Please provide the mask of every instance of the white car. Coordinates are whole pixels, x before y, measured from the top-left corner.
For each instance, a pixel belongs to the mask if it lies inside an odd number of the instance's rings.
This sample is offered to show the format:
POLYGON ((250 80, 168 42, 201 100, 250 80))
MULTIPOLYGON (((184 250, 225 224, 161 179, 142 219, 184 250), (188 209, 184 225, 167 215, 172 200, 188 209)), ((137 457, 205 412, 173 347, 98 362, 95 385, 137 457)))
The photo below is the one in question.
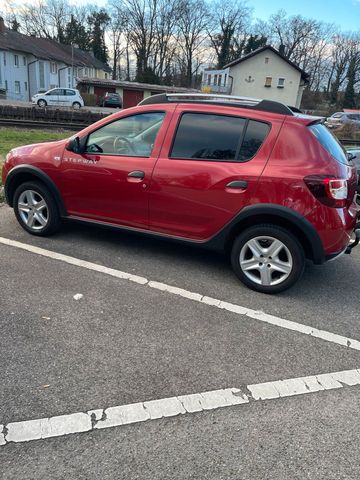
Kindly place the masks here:
POLYGON ((78 90, 69 88, 55 88, 43 93, 36 94, 32 98, 32 103, 37 105, 42 108, 49 106, 62 106, 71 107, 75 109, 78 109, 84 106, 84 102, 78 90))

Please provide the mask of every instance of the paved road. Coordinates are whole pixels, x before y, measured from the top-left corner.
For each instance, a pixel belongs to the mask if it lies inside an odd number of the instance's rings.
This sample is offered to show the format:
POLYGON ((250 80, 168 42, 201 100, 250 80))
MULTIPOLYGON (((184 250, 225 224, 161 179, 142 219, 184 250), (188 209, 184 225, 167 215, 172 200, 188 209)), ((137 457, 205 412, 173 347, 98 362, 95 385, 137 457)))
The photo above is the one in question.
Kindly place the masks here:
MULTIPOLYGON (((0 423, 18 422, 182 395, 360 368, 360 351, 269 324, 160 290, 56 260, 0 243, 0 307, 1 311, 0 364, 2 368, 0 396, 0 423), (84 295, 80 300, 73 299, 77 293, 84 295)), ((359 477, 359 386, 347 387, 246 404, 94 431, 0 446, 0 466, 5 479, 123 479, 176 478, 237 479, 353 479, 359 477)), ((0 236, 177 287, 347 337, 360 340, 358 305, 360 250, 322 267, 308 266, 302 281, 291 290, 275 297, 266 296, 250 291, 238 283, 225 258, 212 252, 129 234, 108 231, 76 224, 67 224, 58 235, 45 239, 31 237, 18 226, 10 209, 0 206, 0 236)))

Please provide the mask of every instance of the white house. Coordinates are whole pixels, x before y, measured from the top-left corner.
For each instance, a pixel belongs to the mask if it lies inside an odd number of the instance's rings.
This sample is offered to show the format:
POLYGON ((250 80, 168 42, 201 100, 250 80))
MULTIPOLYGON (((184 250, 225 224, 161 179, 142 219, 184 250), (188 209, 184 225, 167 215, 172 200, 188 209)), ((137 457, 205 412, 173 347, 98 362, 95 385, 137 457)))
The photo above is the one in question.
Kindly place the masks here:
POLYGON ((232 95, 275 100, 291 106, 300 107, 303 91, 308 82, 308 74, 295 64, 282 55, 281 53, 271 46, 264 46, 228 64, 221 70, 206 70, 203 72, 202 85, 202 89, 206 91, 231 94, 232 95))
POLYGON ((6 28, 3 20, 0 16, 0 92, 2 97, 28 102, 35 93, 57 87, 73 87, 77 76, 84 75, 95 78, 109 78, 111 70, 109 66, 98 60, 89 53, 68 45, 64 45, 50 39, 30 37, 6 28))

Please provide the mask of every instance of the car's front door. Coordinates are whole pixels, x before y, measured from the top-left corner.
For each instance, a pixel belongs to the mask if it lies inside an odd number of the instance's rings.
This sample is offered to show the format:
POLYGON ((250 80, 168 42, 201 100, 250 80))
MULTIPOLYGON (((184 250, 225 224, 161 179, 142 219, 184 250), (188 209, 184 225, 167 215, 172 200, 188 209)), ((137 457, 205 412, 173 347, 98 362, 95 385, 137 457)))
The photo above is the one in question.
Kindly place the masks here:
POLYGON ((86 152, 79 154, 65 150, 62 160, 61 190, 68 213, 73 216, 81 217, 139 228, 148 228, 148 190, 151 180, 153 169, 159 154, 163 138, 172 115, 172 109, 167 106, 164 110, 159 109, 131 115, 127 114, 110 122, 91 132, 86 139, 86 152))
POLYGON ((210 113, 208 107, 196 106, 191 107, 179 105, 174 115, 160 155, 155 167, 149 196, 150 208, 150 229, 180 237, 203 241, 213 236, 255 197, 257 184, 277 137, 282 121, 273 119, 271 123, 263 121, 259 112, 249 112, 249 116, 243 116, 237 112, 236 108, 224 115, 222 107, 213 107, 210 113))
POLYGON ((57 89, 59 88, 48 91, 45 95, 45 99, 48 105, 54 106, 59 105, 59 96, 62 91, 62 89, 57 89))

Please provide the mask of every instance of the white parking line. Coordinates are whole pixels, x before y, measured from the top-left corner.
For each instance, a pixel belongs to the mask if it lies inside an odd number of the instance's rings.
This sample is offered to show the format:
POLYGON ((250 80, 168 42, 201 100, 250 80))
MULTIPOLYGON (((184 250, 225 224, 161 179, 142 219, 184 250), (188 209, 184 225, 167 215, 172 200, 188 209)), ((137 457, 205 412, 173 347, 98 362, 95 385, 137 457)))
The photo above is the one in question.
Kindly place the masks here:
POLYGON ((270 400, 342 388, 346 386, 360 385, 360 373, 358 369, 325 374, 281 380, 251 385, 241 388, 230 388, 129 404, 71 414, 10 423, 6 425, 0 425, 0 445, 5 445, 11 442, 17 443, 62 436, 78 433, 86 432, 170 417, 248 404, 253 401, 270 400))
POLYGON ((360 352, 360 341, 322 330, 306 325, 284 319, 245 307, 227 302, 183 289, 158 282, 149 280, 145 277, 139 276, 86 261, 80 259, 9 239, 0 237, 0 243, 9 246, 24 250, 39 255, 66 263, 72 265, 101 273, 159 290, 204 304, 221 309, 265 323, 307 335, 356 350, 360 352))

